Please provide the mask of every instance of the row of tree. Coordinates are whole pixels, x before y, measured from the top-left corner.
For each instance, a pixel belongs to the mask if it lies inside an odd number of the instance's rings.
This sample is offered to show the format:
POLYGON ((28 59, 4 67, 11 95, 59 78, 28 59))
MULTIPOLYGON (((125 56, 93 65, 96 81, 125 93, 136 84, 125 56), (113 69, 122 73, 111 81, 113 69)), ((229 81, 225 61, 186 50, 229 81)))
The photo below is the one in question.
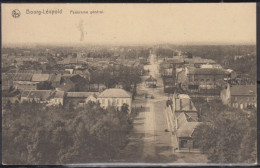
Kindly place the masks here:
MULTIPOLYGON (((196 128, 196 130, 193 135, 195 140, 204 153, 208 155, 208 159, 209 159, 211 163, 256 163, 257 143, 257 122, 256 111, 254 111, 247 113, 241 110, 225 106, 219 101, 214 101, 210 103, 201 100, 200 105, 198 108, 201 120, 205 123, 196 128)), ((198 102, 194 101, 196 106, 198 102)))
POLYGON ((116 68, 111 66, 100 70, 98 70, 94 71, 91 75, 91 79, 90 83, 103 84, 105 84, 107 88, 111 88, 118 84, 121 84, 125 90, 130 91, 132 90, 130 89, 134 89, 132 86, 136 87, 137 84, 141 82, 141 74, 142 68, 136 68, 124 66, 119 66, 116 68))
POLYGON ((114 108, 102 109, 99 104, 93 103, 87 104, 84 108, 75 110, 73 108, 53 107, 46 107, 45 105, 33 103, 25 103, 19 104, 18 102, 13 104, 7 103, 3 109, 3 132, 2 136, 3 148, 3 154, 2 156, 4 164, 61 164, 77 163, 98 162, 108 162, 113 160, 114 156, 127 142, 127 136, 129 131, 132 127, 132 122, 128 112, 128 105, 123 105, 120 111, 114 108))

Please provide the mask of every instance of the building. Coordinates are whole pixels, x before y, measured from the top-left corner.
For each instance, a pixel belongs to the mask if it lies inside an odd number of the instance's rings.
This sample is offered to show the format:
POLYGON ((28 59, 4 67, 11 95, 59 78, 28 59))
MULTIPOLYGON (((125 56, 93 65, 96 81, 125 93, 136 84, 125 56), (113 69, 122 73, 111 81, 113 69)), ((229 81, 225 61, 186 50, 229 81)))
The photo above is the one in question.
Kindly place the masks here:
POLYGON ((51 95, 50 100, 49 105, 63 105, 64 104, 64 100, 65 92, 63 91, 55 91, 54 95, 53 93, 52 96, 51 95))
POLYGON ((230 73, 227 71, 223 69, 219 68, 197 68, 191 65, 187 65, 184 69, 184 72, 181 73, 179 77, 181 80, 178 79, 177 81, 180 82, 179 84, 182 89, 187 91, 190 93, 195 93, 203 95, 215 95, 219 96, 221 90, 220 88, 227 83, 223 80, 230 77, 230 73))
POLYGON ((41 82, 48 81, 50 76, 49 74, 33 74, 31 81, 34 82, 41 82))
POLYGON ((36 103, 44 103, 50 105, 63 105, 64 99, 64 92, 60 91, 46 90, 24 90, 21 95, 21 102, 32 102, 34 101, 36 103))
POLYGON ((160 72, 162 77, 168 76, 171 77, 174 75, 173 72, 173 65, 169 63, 165 62, 162 62, 160 65, 160 72))
POLYGON ((50 74, 49 80, 51 83, 52 87, 56 88, 60 86, 61 82, 61 74, 50 74))
POLYGON ((197 110, 189 96, 190 95, 184 94, 177 94, 175 92, 172 98, 172 105, 168 106, 166 111, 169 117, 170 125, 169 125, 174 137, 177 141, 177 145, 174 147, 176 147, 178 152, 180 152, 190 150, 198 149, 198 145, 196 143, 193 139, 193 134, 195 130, 200 123, 199 121, 198 123, 198 117, 197 110))
POLYGON ((145 86, 151 88, 151 87, 154 88, 156 87, 157 81, 154 77, 151 76, 145 80, 145 86))
POLYGON ((237 108, 248 110, 253 109, 257 107, 257 96, 256 85, 235 85, 231 87, 228 85, 226 89, 222 90, 221 95, 221 99, 223 103, 232 107, 237 108))
POLYGON ((97 99, 102 107, 105 108, 109 107, 110 106, 116 107, 119 111, 123 104, 127 104, 129 107, 129 113, 131 113, 132 99, 132 94, 128 92, 123 89, 110 88, 105 90, 99 95, 98 95, 97 99))
POLYGON ((33 74, 31 73, 17 73, 14 78, 13 81, 13 85, 15 89, 24 90, 37 90, 37 86, 38 82, 35 82, 31 81, 32 79, 33 74))
POLYGON ((178 145, 178 151, 187 150, 199 149, 198 148, 198 144, 193 139, 193 134, 195 130, 201 123, 194 119, 189 116, 183 112, 177 117, 176 122, 176 134, 178 145))
POLYGON ((99 92, 67 92, 66 99, 67 102, 77 106, 77 105, 81 104, 85 104, 89 102, 90 101, 97 102, 97 97, 99 94, 99 92))
POLYGON ((197 110, 194 104, 189 96, 190 95, 184 94, 174 94, 172 100, 172 110, 175 116, 177 117, 182 113, 183 113, 189 117, 193 120, 198 120, 198 115, 197 110))

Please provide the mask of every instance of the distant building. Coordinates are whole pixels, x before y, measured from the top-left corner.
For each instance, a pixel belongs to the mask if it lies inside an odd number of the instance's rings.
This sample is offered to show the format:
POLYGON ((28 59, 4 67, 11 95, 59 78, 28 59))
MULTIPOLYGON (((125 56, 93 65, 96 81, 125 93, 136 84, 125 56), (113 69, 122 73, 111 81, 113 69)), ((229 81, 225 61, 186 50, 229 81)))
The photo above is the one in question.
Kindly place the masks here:
POLYGON ((157 81, 154 77, 151 76, 145 80, 145 86, 150 88, 151 87, 156 87, 157 81))
POLYGON ((24 90, 37 90, 37 86, 38 82, 35 82, 31 81, 32 79, 33 74, 31 73, 17 73, 14 78, 13 81, 13 85, 15 89, 24 90))
POLYGON ((97 92, 67 92, 66 98, 67 102, 71 103, 77 106, 77 105, 81 104, 85 104, 89 102, 90 101, 97 102, 97 96, 101 93, 97 92))
POLYGON ((173 68, 171 64, 162 64, 160 68, 161 68, 161 75, 164 76, 173 76, 174 75, 173 72, 173 68))
POLYGON ((257 107, 257 98, 256 85, 235 85, 231 87, 228 84, 227 89, 224 89, 221 93, 221 99, 223 103, 231 106, 235 108, 238 108, 247 110, 252 109, 257 107))
POLYGON ((49 105, 63 105, 64 103, 64 98, 65 92, 63 91, 55 91, 50 98, 49 105))
POLYGON ((106 108, 110 106, 116 107, 119 111, 123 104, 127 104, 129 107, 129 113, 131 113, 132 99, 132 94, 128 92, 123 89, 119 89, 111 88, 112 89, 107 89, 102 92, 97 98, 99 102, 102 107, 106 108))
POLYGON ((184 72, 182 72, 181 77, 180 84, 181 88, 189 92, 201 94, 206 95, 217 95, 219 96, 221 90, 220 88, 226 83, 224 79, 230 77, 230 73, 223 69, 219 68, 197 68, 190 66, 186 66, 184 72))
POLYGON ((49 74, 33 74, 31 81, 34 82, 41 82, 48 81, 50 76, 49 74))
POLYGON ((21 95, 21 102, 30 102, 41 103, 45 103, 49 105, 63 105, 64 97, 64 92, 60 91, 44 90, 24 90, 21 95))
POLYGON ((173 104, 172 105, 172 110, 173 112, 178 118, 179 114, 183 113, 189 116, 194 120, 198 120, 198 115, 197 110, 194 104, 189 96, 190 95, 184 94, 174 94, 172 100, 173 104))
POLYGON ((61 82, 61 76, 60 74, 56 75, 57 74, 51 74, 27 73, 16 73, 14 78, 13 81, 13 85, 15 89, 24 90, 37 90, 40 83, 48 82, 55 88, 59 86, 61 82))

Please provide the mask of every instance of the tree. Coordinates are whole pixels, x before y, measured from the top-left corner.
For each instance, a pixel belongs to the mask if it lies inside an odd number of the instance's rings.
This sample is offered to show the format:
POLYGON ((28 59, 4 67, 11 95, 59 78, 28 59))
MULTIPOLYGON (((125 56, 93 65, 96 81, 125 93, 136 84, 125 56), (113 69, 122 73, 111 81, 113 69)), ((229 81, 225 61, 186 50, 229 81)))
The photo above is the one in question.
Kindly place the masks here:
POLYGON ((232 163, 245 162, 252 161, 252 156, 254 145, 256 138, 256 131, 250 126, 249 121, 244 114, 238 111, 236 112, 221 112, 215 116, 215 120, 213 120, 209 123, 200 125, 196 130, 193 135, 194 140, 196 141, 203 152, 207 154, 210 161, 216 163, 232 163), (239 150, 242 146, 242 150, 240 152, 239 150), (253 136, 251 140, 249 136, 253 136), (251 130, 248 133, 248 129, 251 130), (255 133, 255 136, 252 135, 255 133), (247 135, 246 137, 243 135, 247 135))

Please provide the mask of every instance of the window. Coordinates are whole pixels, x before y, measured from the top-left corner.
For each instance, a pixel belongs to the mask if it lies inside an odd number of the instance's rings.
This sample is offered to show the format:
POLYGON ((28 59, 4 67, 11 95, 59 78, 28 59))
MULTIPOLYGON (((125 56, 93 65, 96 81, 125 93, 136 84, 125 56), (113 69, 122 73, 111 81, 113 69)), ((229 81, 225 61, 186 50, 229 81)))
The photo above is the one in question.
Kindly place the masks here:
POLYGON ((180 143, 180 148, 188 148, 188 141, 186 140, 181 140, 180 143))
POLYGON ((198 79, 194 79, 195 82, 198 82, 198 79))
POLYGON ((192 82, 192 78, 193 77, 189 76, 188 77, 189 82, 192 82))
POLYGON ((199 80, 202 82, 204 82, 204 79, 199 80))
POLYGON ((116 101, 115 97, 112 101, 112 104, 113 106, 116 105, 116 101))
POLYGON ((105 104, 105 99, 102 99, 102 104, 105 104))
POLYGON ((129 106, 130 102, 129 99, 128 101, 127 99, 126 102, 129 106))
POLYGON ((209 82, 210 80, 211 79, 206 79, 206 82, 209 82))

